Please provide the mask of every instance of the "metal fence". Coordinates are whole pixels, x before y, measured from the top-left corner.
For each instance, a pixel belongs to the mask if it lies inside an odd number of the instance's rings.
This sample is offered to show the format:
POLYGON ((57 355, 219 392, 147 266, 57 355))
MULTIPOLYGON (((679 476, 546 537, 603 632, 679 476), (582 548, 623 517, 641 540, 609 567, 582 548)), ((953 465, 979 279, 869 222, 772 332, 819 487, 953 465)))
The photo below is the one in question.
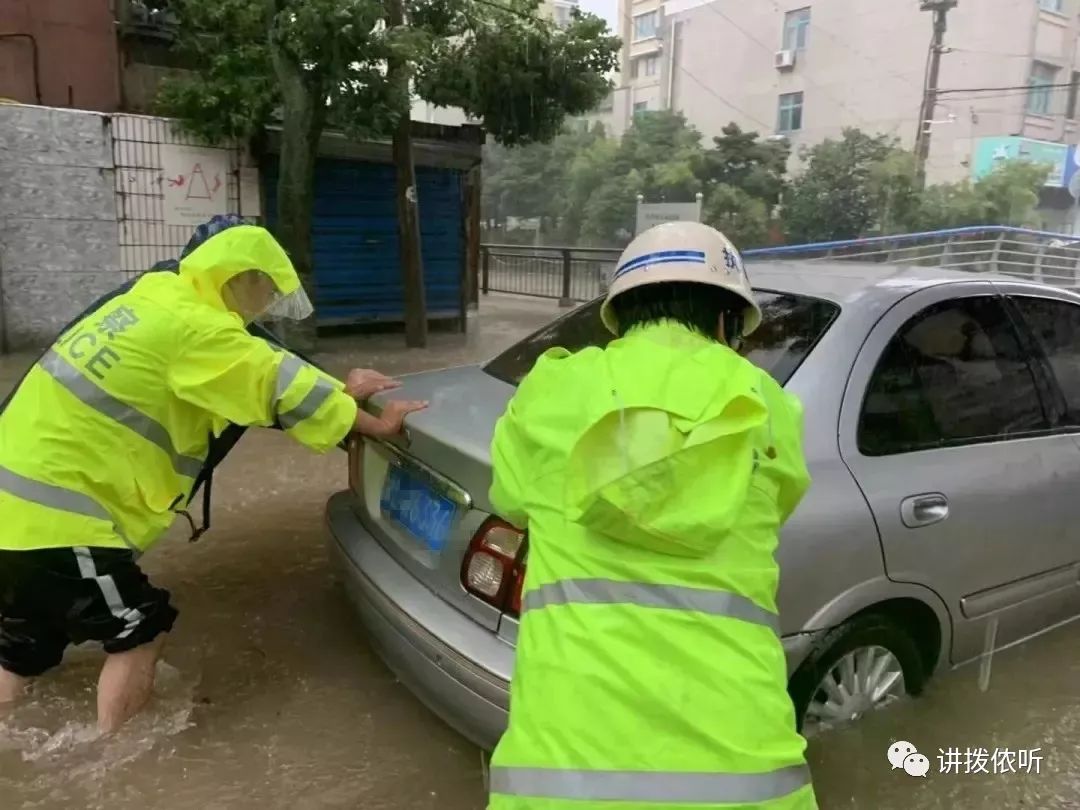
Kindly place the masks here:
MULTIPOLYGON (((157 261, 176 258, 191 236, 194 226, 167 225, 165 221, 163 181, 164 162, 162 152, 162 146, 205 146, 196 140, 178 132, 169 119, 125 114, 112 115, 112 129, 121 269, 130 278, 148 269, 157 261)), ((242 160, 242 150, 236 147, 227 147, 220 150, 228 154, 227 205, 229 211, 238 212, 240 203, 239 170, 242 160)))
MULTIPOLYGON (((772 260, 793 260, 807 263, 807 272, 813 272, 813 265, 824 262, 853 261, 936 267, 973 272, 997 272, 1063 287, 1080 287, 1080 237, 1004 226, 981 226, 928 232, 746 250, 742 254, 749 264, 772 260)), ((589 300, 605 291, 607 282, 621 253, 620 249, 529 247, 490 244, 481 246, 481 290, 559 299, 563 305, 589 300)))
POLYGON ((621 252, 618 248, 555 248, 486 244, 481 246, 481 291, 485 294, 489 292, 504 292, 539 297, 559 299, 561 305, 568 306, 576 302, 590 300, 605 291, 607 281, 621 252))

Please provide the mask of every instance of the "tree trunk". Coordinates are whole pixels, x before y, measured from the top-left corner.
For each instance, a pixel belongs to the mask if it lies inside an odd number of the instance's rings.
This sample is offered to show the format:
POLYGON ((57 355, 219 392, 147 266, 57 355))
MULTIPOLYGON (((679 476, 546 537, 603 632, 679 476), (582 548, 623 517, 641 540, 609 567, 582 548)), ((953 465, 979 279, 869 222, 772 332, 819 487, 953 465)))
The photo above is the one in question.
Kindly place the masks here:
POLYGON ((479 276, 481 233, 481 216, 482 166, 478 163, 468 174, 467 190, 468 196, 468 242, 465 280, 466 303, 468 308, 477 308, 479 303, 479 276))
MULTIPOLYGON (((401 115, 393 136, 393 157, 396 170, 397 192, 398 232, 404 298, 406 346, 412 348, 424 348, 427 344, 427 314, 422 262, 417 190, 410 133, 411 111, 410 72, 406 62, 399 59, 388 60, 388 80, 398 85, 397 92, 402 105, 401 115)), ((387 22, 390 27, 404 26, 403 0, 386 0, 387 22)))
MULTIPOLYGON (((315 164, 319 142, 326 116, 325 103, 319 80, 306 74, 288 55, 272 44, 275 72, 282 91, 283 114, 277 195, 277 213, 276 236, 289 255, 311 300, 315 302, 311 232, 311 221, 313 209, 315 164)), ((281 325, 282 336, 289 345, 301 352, 313 352, 316 342, 316 320, 314 316, 300 323, 286 322, 281 325)))

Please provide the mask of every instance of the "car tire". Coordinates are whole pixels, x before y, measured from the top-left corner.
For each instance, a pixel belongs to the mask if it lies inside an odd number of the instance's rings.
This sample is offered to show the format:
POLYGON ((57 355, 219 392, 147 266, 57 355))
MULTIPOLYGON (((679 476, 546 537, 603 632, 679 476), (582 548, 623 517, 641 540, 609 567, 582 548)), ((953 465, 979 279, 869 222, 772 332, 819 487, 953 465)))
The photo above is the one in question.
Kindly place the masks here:
POLYGON ((825 634, 789 681, 789 692, 795 708, 797 729, 803 733, 808 710, 826 676, 848 655, 867 648, 880 648, 890 652, 898 663, 903 674, 903 688, 907 695, 916 696, 922 692, 927 678, 925 662, 912 635, 895 620, 882 614, 866 614, 854 618, 825 634))

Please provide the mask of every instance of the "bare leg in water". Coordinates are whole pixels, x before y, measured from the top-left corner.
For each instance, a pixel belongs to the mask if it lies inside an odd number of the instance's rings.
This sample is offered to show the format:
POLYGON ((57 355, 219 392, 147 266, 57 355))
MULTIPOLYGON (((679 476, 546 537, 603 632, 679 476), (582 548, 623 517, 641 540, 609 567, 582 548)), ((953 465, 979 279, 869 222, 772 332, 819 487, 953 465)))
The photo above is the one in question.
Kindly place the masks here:
POLYGON ((157 662, 165 642, 165 635, 160 635, 150 642, 129 651, 109 655, 102 669, 98 686, 98 729, 104 734, 111 733, 144 708, 152 693, 157 662))
POLYGON ((29 679, 10 672, 0 667, 0 705, 13 703, 22 695, 29 681, 29 679))

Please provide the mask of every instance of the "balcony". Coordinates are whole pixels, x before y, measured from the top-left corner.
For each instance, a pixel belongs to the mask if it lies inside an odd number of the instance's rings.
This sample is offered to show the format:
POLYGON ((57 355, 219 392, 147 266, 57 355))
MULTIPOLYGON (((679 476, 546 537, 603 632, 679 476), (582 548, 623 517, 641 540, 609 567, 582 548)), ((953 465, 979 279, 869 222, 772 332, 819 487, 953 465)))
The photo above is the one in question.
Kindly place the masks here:
POLYGON ((177 18, 168 7, 167 0, 122 0, 118 4, 118 29, 122 37, 155 41, 170 44, 175 41, 177 30, 177 18))

